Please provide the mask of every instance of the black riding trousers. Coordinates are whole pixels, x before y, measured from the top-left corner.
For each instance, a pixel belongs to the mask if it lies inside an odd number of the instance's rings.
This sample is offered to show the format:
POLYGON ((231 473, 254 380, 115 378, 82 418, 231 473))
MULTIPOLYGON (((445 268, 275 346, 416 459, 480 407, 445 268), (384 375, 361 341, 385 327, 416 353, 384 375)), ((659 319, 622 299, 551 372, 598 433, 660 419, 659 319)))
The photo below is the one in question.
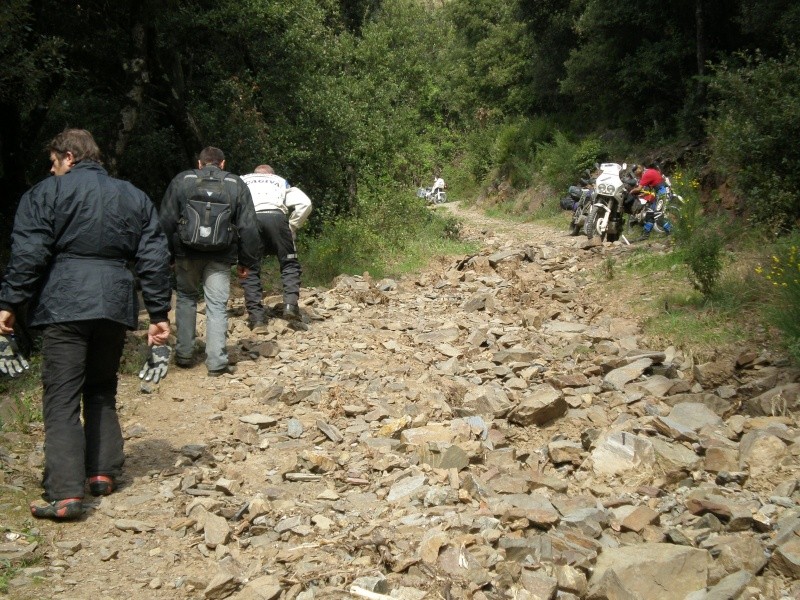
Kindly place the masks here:
POLYGON ((127 327, 121 323, 102 319, 47 325, 43 331, 43 412, 45 431, 45 464, 43 484, 46 498, 51 501, 67 498, 83 498, 86 477, 103 474, 118 477, 124 461, 123 439, 116 409, 117 374, 123 349, 127 327), (81 404, 83 411, 83 425, 81 421, 81 404))

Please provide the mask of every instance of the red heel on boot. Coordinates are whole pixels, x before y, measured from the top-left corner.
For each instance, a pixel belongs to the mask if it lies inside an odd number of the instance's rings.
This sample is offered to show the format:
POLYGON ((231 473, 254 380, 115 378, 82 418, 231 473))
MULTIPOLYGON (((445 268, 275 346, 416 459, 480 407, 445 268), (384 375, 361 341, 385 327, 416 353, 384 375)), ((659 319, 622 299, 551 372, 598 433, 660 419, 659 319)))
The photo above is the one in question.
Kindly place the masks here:
POLYGON ((109 476, 103 475, 91 476, 88 481, 90 492, 95 496, 106 496, 111 494, 114 490, 114 484, 113 479, 109 476))

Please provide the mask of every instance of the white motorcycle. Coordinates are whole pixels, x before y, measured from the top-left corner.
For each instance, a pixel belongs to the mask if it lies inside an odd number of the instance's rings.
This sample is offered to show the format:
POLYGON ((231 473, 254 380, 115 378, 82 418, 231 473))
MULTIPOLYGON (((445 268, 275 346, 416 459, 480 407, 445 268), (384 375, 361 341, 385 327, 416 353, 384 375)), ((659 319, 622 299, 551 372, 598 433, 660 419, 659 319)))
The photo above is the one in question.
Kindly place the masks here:
POLYGON ((605 163, 599 165, 600 173, 597 177, 595 187, 595 192, 591 208, 587 217, 584 232, 590 240, 597 234, 602 241, 614 242, 620 237, 624 223, 624 217, 622 207, 623 196, 625 192, 620 173, 627 168, 627 164, 605 163))
POLYGON ((417 197, 424 199, 429 204, 438 204, 445 203, 447 200, 446 192, 440 188, 434 192, 432 188, 418 188, 417 193, 417 197))

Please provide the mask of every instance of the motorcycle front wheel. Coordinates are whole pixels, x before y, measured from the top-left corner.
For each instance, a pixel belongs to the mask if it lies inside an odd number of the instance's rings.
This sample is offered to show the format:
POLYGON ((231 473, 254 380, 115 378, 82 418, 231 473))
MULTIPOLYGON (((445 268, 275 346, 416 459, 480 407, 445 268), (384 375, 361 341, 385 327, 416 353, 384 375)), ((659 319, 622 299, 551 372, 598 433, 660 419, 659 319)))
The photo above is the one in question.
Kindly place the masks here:
POLYGON ((605 241, 606 231, 600 232, 597 231, 597 223, 601 220, 602 216, 600 213, 602 212, 598 206, 592 206, 585 225, 584 232, 590 240, 592 239, 596 233, 598 233, 601 241, 605 241))

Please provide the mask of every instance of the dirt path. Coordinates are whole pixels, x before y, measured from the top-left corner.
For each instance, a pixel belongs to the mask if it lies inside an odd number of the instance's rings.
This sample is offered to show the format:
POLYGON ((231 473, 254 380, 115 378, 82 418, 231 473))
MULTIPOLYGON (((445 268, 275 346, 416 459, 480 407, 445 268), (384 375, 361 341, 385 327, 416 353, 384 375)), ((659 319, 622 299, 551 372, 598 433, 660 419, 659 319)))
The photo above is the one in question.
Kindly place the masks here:
MULTIPOLYGON (((208 379, 203 365, 187 370, 172 368, 165 381, 145 391, 134 376, 122 377, 119 396, 127 459, 119 491, 103 500, 86 495, 86 516, 76 524, 37 522, 39 563, 17 572, 9 591, 14 598, 223 598, 272 599, 349 598, 348 585, 371 586, 371 577, 385 577, 398 598, 502 598, 521 585, 497 540, 516 538, 528 527, 547 529, 549 524, 493 506, 496 494, 521 495, 541 486, 530 483, 531 475, 553 478, 543 485, 558 497, 621 496, 639 486, 638 476, 628 487, 583 469, 588 454, 579 446, 584 433, 607 428, 625 413, 626 401, 600 393, 601 353, 635 349, 639 332, 623 302, 613 310, 599 308, 594 299, 596 268, 610 249, 578 250, 581 240, 547 227, 492 219, 453 203, 446 208, 464 221, 464 234, 485 246, 478 257, 439 260, 424 272, 394 281, 342 276, 330 290, 304 290, 300 300, 306 324, 295 329, 279 318, 257 334, 245 328, 241 297, 233 298, 230 344, 239 361, 237 375, 208 379), (566 390, 558 401, 571 414, 554 424, 535 426, 529 415, 508 421, 509 409, 545 384, 566 390), (564 451, 576 455, 563 463, 547 457, 553 439, 573 440, 564 451), (482 488, 490 479, 495 487, 491 495, 482 488)), ((14 465, 28 464, 34 473, 38 460, 19 455, 14 465)))

